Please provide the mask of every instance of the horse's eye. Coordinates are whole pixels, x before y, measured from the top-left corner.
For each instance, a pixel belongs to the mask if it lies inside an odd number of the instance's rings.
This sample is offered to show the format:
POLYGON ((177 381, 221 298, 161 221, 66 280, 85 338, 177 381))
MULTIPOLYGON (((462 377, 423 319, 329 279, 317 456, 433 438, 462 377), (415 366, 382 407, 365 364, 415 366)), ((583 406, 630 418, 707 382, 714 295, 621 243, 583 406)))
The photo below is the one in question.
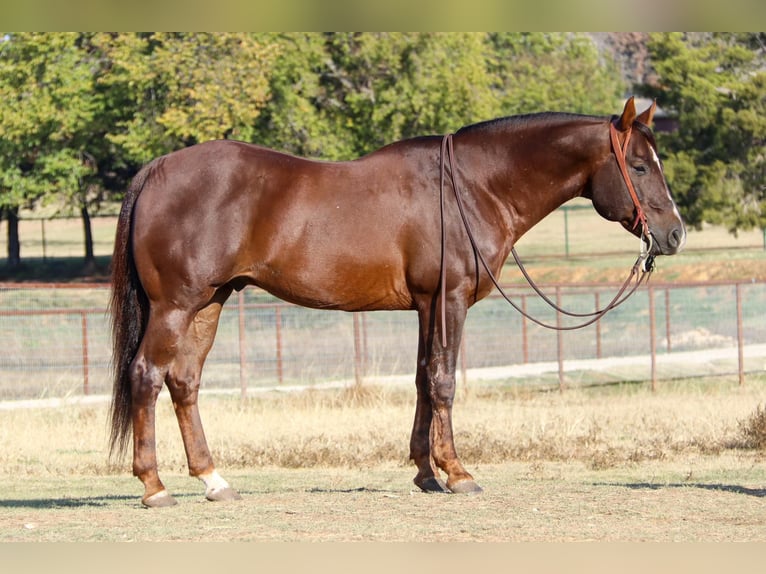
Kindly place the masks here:
POLYGON ((634 171, 637 175, 643 175, 647 174, 649 170, 647 166, 642 164, 640 164, 632 166, 634 171))

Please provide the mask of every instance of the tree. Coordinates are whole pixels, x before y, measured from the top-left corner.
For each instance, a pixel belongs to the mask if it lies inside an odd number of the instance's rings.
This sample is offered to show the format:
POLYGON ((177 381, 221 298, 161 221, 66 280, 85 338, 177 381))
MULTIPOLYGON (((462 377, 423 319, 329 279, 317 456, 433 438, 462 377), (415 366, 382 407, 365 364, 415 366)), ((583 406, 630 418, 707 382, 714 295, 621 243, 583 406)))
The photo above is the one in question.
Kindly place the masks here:
POLYGON ((705 222, 727 226, 732 231, 766 226, 766 33, 743 34, 705 33, 689 34, 652 34, 649 46, 652 62, 658 76, 656 84, 644 86, 644 93, 661 101, 662 106, 678 116, 679 128, 676 133, 659 135, 660 150, 664 153, 666 175, 687 223, 698 228, 705 222))
POLYGON ((100 46, 109 61, 110 71, 104 82, 117 89, 133 112, 130 116, 120 119, 108 139, 120 147, 133 160, 141 163, 178 148, 211 139, 228 138, 250 141, 253 137, 255 122, 269 97, 268 76, 277 54, 274 44, 260 42, 250 33, 151 33, 103 35, 99 37, 100 46))
POLYGON ((79 212, 84 224, 86 261, 94 263, 89 213, 105 199, 120 193, 141 163, 179 147, 208 139, 227 137, 248 140, 253 134, 253 124, 268 97, 267 73, 274 58, 273 46, 260 44, 249 34, 152 34, 24 33, 6 35, 0 43, 0 207, 9 218, 9 261, 12 265, 20 263, 16 222, 19 209, 54 201, 60 212, 79 212))
POLYGON ((337 33, 326 36, 326 48, 329 58, 320 83, 324 91, 318 104, 328 114, 338 134, 344 134, 349 146, 348 155, 361 155, 398 139, 431 133, 443 133, 456 130, 463 125, 492 117, 496 108, 489 88, 491 82, 485 66, 486 49, 482 33, 337 33))
POLYGON ((495 80, 493 88, 504 115, 545 111, 562 111, 591 114, 612 114, 618 108, 626 90, 626 85, 613 61, 602 57, 592 37, 583 34, 545 33, 506 33, 491 33, 488 38, 492 56, 488 66, 495 80))
POLYGON ((323 75, 327 73, 329 58, 325 48, 325 35, 317 33, 262 33, 254 35, 260 43, 277 46, 277 52, 269 76, 269 97, 253 127, 253 142, 301 156, 331 159, 346 158, 352 152, 342 131, 338 131, 331 110, 332 106, 328 106, 322 79, 323 75))
POLYGON ((82 180, 94 170, 77 144, 78 136, 92 119, 97 105, 96 98, 89 97, 91 84, 90 72, 83 66, 77 65, 80 54, 76 34, 19 33, 4 36, 0 44, 0 207, 6 212, 9 222, 8 265, 17 266, 21 261, 17 227, 19 209, 32 206, 37 202, 62 198, 70 199, 82 191, 82 180))

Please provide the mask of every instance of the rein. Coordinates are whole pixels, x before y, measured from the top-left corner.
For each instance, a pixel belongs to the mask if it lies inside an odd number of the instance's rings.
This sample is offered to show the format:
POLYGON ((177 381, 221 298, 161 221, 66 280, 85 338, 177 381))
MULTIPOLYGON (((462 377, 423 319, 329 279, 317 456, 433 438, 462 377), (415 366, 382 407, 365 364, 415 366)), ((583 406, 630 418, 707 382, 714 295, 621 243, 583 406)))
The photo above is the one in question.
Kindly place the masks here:
POLYGON ((467 218, 457 184, 457 176, 454 164, 453 135, 448 133, 442 140, 440 162, 441 253, 441 278, 440 283, 441 299, 440 312, 441 316, 442 346, 447 347, 446 328, 446 233, 444 199, 444 184, 447 163, 450 169, 450 179, 460 215, 476 257, 480 260, 491 281, 505 300, 516 310, 526 318, 543 327, 557 331, 574 330, 588 326, 599 320, 608 312, 625 302, 652 273, 654 258, 650 254, 652 239, 647 220, 627 171, 625 153, 631 134, 630 129, 621 148, 619 144, 616 127, 610 122, 610 137, 613 150, 629 193, 636 209, 636 218, 634 222, 633 230, 641 223, 642 229, 640 253, 627 278, 612 300, 602 309, 589 313, 575 313, 563 309, 546 296, 533 280, 522 263, 514 247, 510 249, 515 261, 531 288, 549 305, 557 311, 568 316, 589 319, 579 324, 565 327, 546 323, 531 315, 515 303, 502 288, 492 272, 478 246, 467 218), (649 245, 645 246, 645 238, 649 245), (628 290, 632 282, 633 286, 628 290))

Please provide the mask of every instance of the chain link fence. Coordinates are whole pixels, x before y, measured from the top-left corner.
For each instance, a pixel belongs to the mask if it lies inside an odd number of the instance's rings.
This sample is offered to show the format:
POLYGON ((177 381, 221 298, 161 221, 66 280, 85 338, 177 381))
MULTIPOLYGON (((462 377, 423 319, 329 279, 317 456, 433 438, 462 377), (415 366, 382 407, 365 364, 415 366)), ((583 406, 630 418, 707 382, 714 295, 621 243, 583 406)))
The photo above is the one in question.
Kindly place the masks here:
MULTIPOLYGON (((733 374, 745 382, 746 374, 766 370, 766 281, 739 283, 650 284, 594 325, 575 331, 550 331, 525 319, 498 296, 490 296, 470 309, 459 356, 458 384, 466 386, 479 383, 572 385, 651 380, 733 374)), ((417 316, 413 311, 350 313, 306 309, 279 301, 252 287, 232 297, 222 311, 217 337, 203 371, 203 388, 244 394, 262 389, 363 383, 413 384, 417 350, 417 316)), ((109 317, 106 312, 109 290, 103 285, 40 285, 0 284, 0 401, 109 394, 111 390, 109 317)), ((550 285, 544 288, 566 308, 581 312, 592 311, 610 301, 617 287, 600 285, 574 287, 550 285)), ((515 286, 508 291, 531 314, 555 325, 557 314, 528 289, 515 286)))

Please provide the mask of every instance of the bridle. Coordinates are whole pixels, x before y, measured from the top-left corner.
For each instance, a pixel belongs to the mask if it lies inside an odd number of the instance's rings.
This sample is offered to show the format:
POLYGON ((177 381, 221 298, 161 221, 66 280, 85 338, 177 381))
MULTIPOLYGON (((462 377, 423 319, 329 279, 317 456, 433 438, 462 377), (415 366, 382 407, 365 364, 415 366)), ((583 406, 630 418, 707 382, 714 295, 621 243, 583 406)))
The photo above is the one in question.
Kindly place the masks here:
POLYGON ((619 143, 618 131, 614 122, 610 122, 610 138, 612 149, 617 161, 619 168, 636 211, 636 216, 632 228, 634 231, 641 223, 641 245, 642 253, 644 253, 644 240, 647 243, 645 252, 649 253, 651 250, 653 239, 650 231, 645 213, 642 208, 636 192, 628 172, 626 161, 626 153, 632 133, 632 128, 628 128, 622 147, 619 143))
POLYGON ((641 223, 641 247, 639 255, 624 283, 610 302, 602 309, 589 313, 575 313, 563 309, 545 295, 532 279, 518 256, 514 246, 511 251, 515 261, 531 288, 549 305, 557 311, 570 317, 589 318, 584 322, 570 326, 551 325, 532 316, 510 298, 496 279, 479 248, 467 218, 457 183, 457 175, 454 164, 453 134, 447 134, 442 138, 440 161, 441 256, 440 303, 442 346, 446 348, 446 236, 444 190, 446 167, 449 166, 450 178, 458 209, 476 258, 480 261, 492 282, 502 296, 509 304, 526 318, 543 327, 555 330, 575 330, 595 323, 609 311, 624 303, 652 273, 655 259, 650 253, 652 245, 652 237, 647 220, 627 170, 626 161, 626 152, 632 131, 629 127, 622 146, 620 146, 617 129, 614 123, 610 121, 610 138, 612 149, 636 211, 636 218, 633 225, 633 230, 641 223), (628 290, 632 282, 633 286, 628 290))

